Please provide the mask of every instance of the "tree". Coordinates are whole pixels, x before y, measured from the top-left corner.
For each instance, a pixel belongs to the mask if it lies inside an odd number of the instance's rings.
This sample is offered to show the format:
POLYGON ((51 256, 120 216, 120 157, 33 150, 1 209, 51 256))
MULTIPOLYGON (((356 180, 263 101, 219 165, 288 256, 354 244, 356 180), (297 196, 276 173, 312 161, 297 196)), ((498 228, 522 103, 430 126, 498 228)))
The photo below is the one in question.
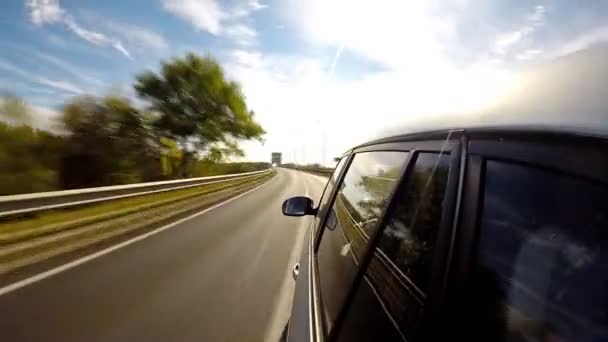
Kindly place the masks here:
POLYGON ((61 170, 61 179, 64 188, 73 188, 139 182, 159 178, 161 170, 160 148, 150 130, 144 113, 133 107, 127 99, 116 96, 108 96, 104 98, 85 96, 73 100, 64 107, 61 119, 65 129, 68 134, 66 148, 66 153, 63 159, 61 170))
POLYGON ((63 144, 63 138, 25 125, 14 126, 0 121, 0 169, 0 196, 24 193, 56 190, 59 188, 57 180, 57 169, 63 144))
POLYGON ((150 103, 151 109, 159 115, 154 123, 161 136, 175 140, 179 145, 183 153, 179 169, 179 176, 187 176, 189 166, 194 155, 194 149, 212 152, 214 158, 218 158, 218 154, 243 154, 238 147, 238 139, 261 139, 265 131, 254 119, 254 112, 248 109, 240 85, 236 82, 226 79, 224 72, 218 62, 210 56, 201 57, 191 53, 182 58, 178 58, 162 63, 159 74, 149 71, 139 75, 134 88, 140 97, 150 103))
POLYGON ((6 93, 0 97, 0 119, 13 124, 29 124, 31 121, 31 110, 27 103, 20 98, 10 93, 6 93))

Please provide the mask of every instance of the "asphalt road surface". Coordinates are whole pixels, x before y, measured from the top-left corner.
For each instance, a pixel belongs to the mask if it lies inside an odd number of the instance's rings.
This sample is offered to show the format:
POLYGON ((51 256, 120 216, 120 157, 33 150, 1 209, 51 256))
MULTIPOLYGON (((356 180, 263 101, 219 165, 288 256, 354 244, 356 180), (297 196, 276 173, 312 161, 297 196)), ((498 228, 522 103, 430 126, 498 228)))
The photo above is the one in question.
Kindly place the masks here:
POLYGON ((276 178, 252 192, 159 233, 52 276, 0 296, 0 341, 253 341, 276 340, 288 318, 293 288, 291 269, 301 248, 310 219, 284 217, 281 213, 282 200, 292 196, 308 194, 317 203, 325 182, 320 177, 296 171, 280 169, 276 178))

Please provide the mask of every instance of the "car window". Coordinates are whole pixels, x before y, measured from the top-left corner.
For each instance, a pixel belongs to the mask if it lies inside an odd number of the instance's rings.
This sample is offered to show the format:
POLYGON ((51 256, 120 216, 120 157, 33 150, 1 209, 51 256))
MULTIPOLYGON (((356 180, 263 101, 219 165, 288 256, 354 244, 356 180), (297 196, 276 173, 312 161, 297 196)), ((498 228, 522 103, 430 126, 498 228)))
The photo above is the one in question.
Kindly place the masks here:
POLYGON ((447 185, 449 166, 449 155, 436 153, 419 153, 416 158, 414 166, 408 177, 405 189, 399 192, 395 198, 396 206, 387 223, 379 243, 378 249, 410 280, 423 292, 427 290, 430 276, 432 251, 439 229, 447 185))
POLYGON ((319 210, 316 216, 316 223, 318 223, 323 217, 327 209, 327 205, 330 199, 341 172, 345 165, 348 160, 348 157, 343 157, 338 163, 335 168, 327 183, 326 184, 318 206, 319 210))
POLYGON ((492 318, 492 341, 598 341, 608 339, 608 213, 608 186, 587 180, 528 166, 496 161, 487 161, 481 218, 475 292, 484 304, 479 315, 492 318))
POLYGON ((352 284, 358 268, 358 261, 366 250, 369 238, 373 233, 406 162, 408 152, 368 152, 356 154, 347 171, 337 193, 336 198, 328 214, 317 254, 320 289, 328 332, 330 330, 337 315, 352 284))
POLYGON ((385 321, 394 322, 402 338, 414 336, 421 320, 424 308, 425 292, 428 286, 431 269, 431 259, 444 207, 449 169, 449 155, 436 153, 418 153, 402 188, 398 190, 394 197, 395 204, 388 218, 378 245, 367 269, 365 279, 374 290, 368 289, 364 285, 359 289, 347 316, 340 340, 346 341, 355 336, 395 336, 394 325, 390 326, 382 322, 374 326, 360 324, 375 306, 383 307, 381 314, 386 317, 385 321), (380 303, 374 305, 369 298, 372 292, 380 303))

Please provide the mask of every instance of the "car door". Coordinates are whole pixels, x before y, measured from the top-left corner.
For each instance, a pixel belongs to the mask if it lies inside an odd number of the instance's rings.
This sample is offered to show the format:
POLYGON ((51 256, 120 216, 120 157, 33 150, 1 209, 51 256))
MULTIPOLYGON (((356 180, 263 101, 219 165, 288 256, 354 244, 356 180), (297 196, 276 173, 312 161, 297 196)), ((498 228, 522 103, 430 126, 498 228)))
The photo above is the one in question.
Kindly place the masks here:
POLYGON ((460 282, 450 296, 454 302, 452 313, 458 312, 452 333, 458 331, 461 340, 508 341, 608 341, 608 200, 608 145, 604 140, 562 135, 501 133, 489 139, 473 139, 470 143, 460 237, 457 241, 458 250, 455 256, 454 279, 460 282))
POLYGON ((354 154, 341 182, 337 188, 332 205, 328 210, 315 254, 316 277, 315 282, 318 286, 321 324, 325 335, 330 335, 335 327, 340 311, 347 301, 350 290, 355 284, 361 262, 370 245, 370 237, 374 236, 380 220, 405 167, 409 153, 402 151, 368 151, 354 154))
POLYGON ((375 235, 385 209, 402 175, 408 160, 408 151, 385 150, 379 149, 363 151, 353 154, 345 171, 341 181, 336 188, 331 204, 325 209, 326 213, 320 222, 321 230, 313 254, 313 296, 312 307, 316 308, 313 320, 319 338, 330 336, 336 329, 343 308, 348 301, 352 288, 358 283, 357 276, 362 261, 370 247, 370 237, 375 235))
POLYGON ((458 139, 449 135, 446 140, 402 143, 397 147, 407 152, 407 165, 402 177, 395 186, 390 202, 371 236, 367 255, 362 258, 362 267, 359 271, 360 282, 353 288, 348 300, 342 308, 340 319, 331 338, 338 341, 407 341, 425 340, 424 325, 428 322, 434 308, 440 303, 441 281, 447 269, 446 260, 449 253, 449 243, 453 230, 453 219, 456 212, 456 201, 459 185, 461 146, 458 139))
POLYGON ((423 324, 428 315, 429 298, 437 293, 433 285, 443 272, 443 265, 444 250, 441 242, 450 235, 453 210, 452 205, 458 179, 458 157, 447 152, 411 151, 408 170, 394 196, 380 228, 361 283, 357 289, 345 315, 344 321, 337 337, 338 341, 406 341, 424 340, 423 324))
MULTIPOLYGON (((389 302, 391 291, 385 291, 380 298, 378 292, 368 281, 372 277, 377 278, 378 272, 366 272, 370 257, 383 252, 374 247, 384 226, 399 226, 395 223, 381 224, 390 218, 384 216, 392 198, 399 198, 392 203, 406 202, 411 208, 407 211, 410 215, 418 209, 416 198, 429 186, 436 190, 431 192, 434 205, 425 205, 425 216, 440 217, 432 222, 435 226, 440 222, 441 232, 430 230, 432 236, 429 240, 445 241, 449 237, 451 220, 454 210, 454 200, 458 183, 460 150, 458 141, 440 141, 413 143, 394 143, 363 147, 355 151, 345 164, 342 176, 328 202, 321 205, 317 219, 317 234, 315 244, 309 246, 308 296, 310 300, 308 332, 312 340, 394 340, 399 340, 404 336, 394 322, 396 317, 401 321, 408 316, 400 312, 388 314, 385 302, 389 302), (409 162, 415 163, 416 191, 396 190, 406 186, 403 175, 409 162), (403 201, 404 195, 399 193, 409 194, 414 200, 403 201), (359 286, 363 286, 364 290, 359 291, 359 286), (429 173, 436 176, 427 177, 429 173)), ((406 297, 403 291, 415 291, 417 286, 410 286, 398 291, 399 299, 412 301, 412 296, 406 297)), ((391 279, 377 283, 385 290, 392 284, 397 284, 397 280, 391 279)), ((445 253, 434 253, 434 257, 441 260, 445 257, 445 253)), ((404 211, 402 206, 392 211, 396 213, 404 211)), ((395 265, 390 272, 401 272, 395 265)), ((442 272, 426 272, 435 276, 442 272)), ((421 263, 428 263, 428 255, 421 263)), ((298 291, 303 292, 300 281, 298 291)), ((376 260, 371 263, 377 269, 376 260)), ((425 224, 430 220, 421 220, 425 224)))
POLYGON ((311 280, 312 282, 311 265, 312 251, 319 229, 320 223, 325 215, 333 197, 334 190, 339 181, 343 170, 349 159, 349 155, 345 154, 339 161, 337 165, 325 186, 322 196, 317 207, 317 213, 308 232, 307 241, 297 264, 297 277, 295 271, 296 283, 291 313, 288 327, 287 340, 291 342, 308 341, 313 340, 314 333, 312 321, 313 313, 311 304, 312 302, 312 291, 311 280))

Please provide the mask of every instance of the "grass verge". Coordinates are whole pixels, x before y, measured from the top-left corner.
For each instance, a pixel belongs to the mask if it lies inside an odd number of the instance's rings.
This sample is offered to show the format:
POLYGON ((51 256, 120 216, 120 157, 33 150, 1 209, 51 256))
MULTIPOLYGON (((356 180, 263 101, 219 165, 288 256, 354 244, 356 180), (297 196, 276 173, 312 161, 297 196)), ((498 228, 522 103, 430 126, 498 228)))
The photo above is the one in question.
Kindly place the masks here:
MULTIPOLYGON (((17 272, 17 277, 21 278, 22 274, 18 274, 20 270, 53 258, 60 257, 73 254, 83 250, 93 251, 96 246, 100 248, 123 238, 137 235, 160 225, 165 224, 205 208, 251 189, 269 180, 275 173, 270 173, 243 180, 238 180, 200 187, 195 187, 199 190, 191 189, 178 190, 182 195, 168 196, 163 193, 162 200, 155 196, 156 201, 140 206, 134 210, 117 209, 121 214, 109 218, 97 220, 66 229, 27 240, 23 240, 3 246, 0 250, 0 275, 7 279, 6 275, 17 272)), ((73 211, 82 213, 85 208, 87 213, 98 213, 92 208, 88 207, 73 211)), ((54 220, 60 214, 66 213, 49 213, 54 220)), ((48 218, 42 214, 35 222, 48 218)), ((123 202, 121 206, 111 208, 121 208, 125 203, 132 204, 133 202, 123 202)), ((38 230, 45 230, 45 227, 39 227, 38 230)), ((148 197, 153 195, 145 195, 141 197, 148 197)), ((94 207, 101 207, 100 203, 94 207)))
POLYGON ((16 215, 7 217, 0 221, 0 246, 9 244, 90 224, 126 215, 151 208, 163 206, 181 200, 211 193, 257 180, 267 176, 267 174, 221 182, 201 185, 184 189, 162 192, 93 204, 36 212, 32 215, 16 215))

